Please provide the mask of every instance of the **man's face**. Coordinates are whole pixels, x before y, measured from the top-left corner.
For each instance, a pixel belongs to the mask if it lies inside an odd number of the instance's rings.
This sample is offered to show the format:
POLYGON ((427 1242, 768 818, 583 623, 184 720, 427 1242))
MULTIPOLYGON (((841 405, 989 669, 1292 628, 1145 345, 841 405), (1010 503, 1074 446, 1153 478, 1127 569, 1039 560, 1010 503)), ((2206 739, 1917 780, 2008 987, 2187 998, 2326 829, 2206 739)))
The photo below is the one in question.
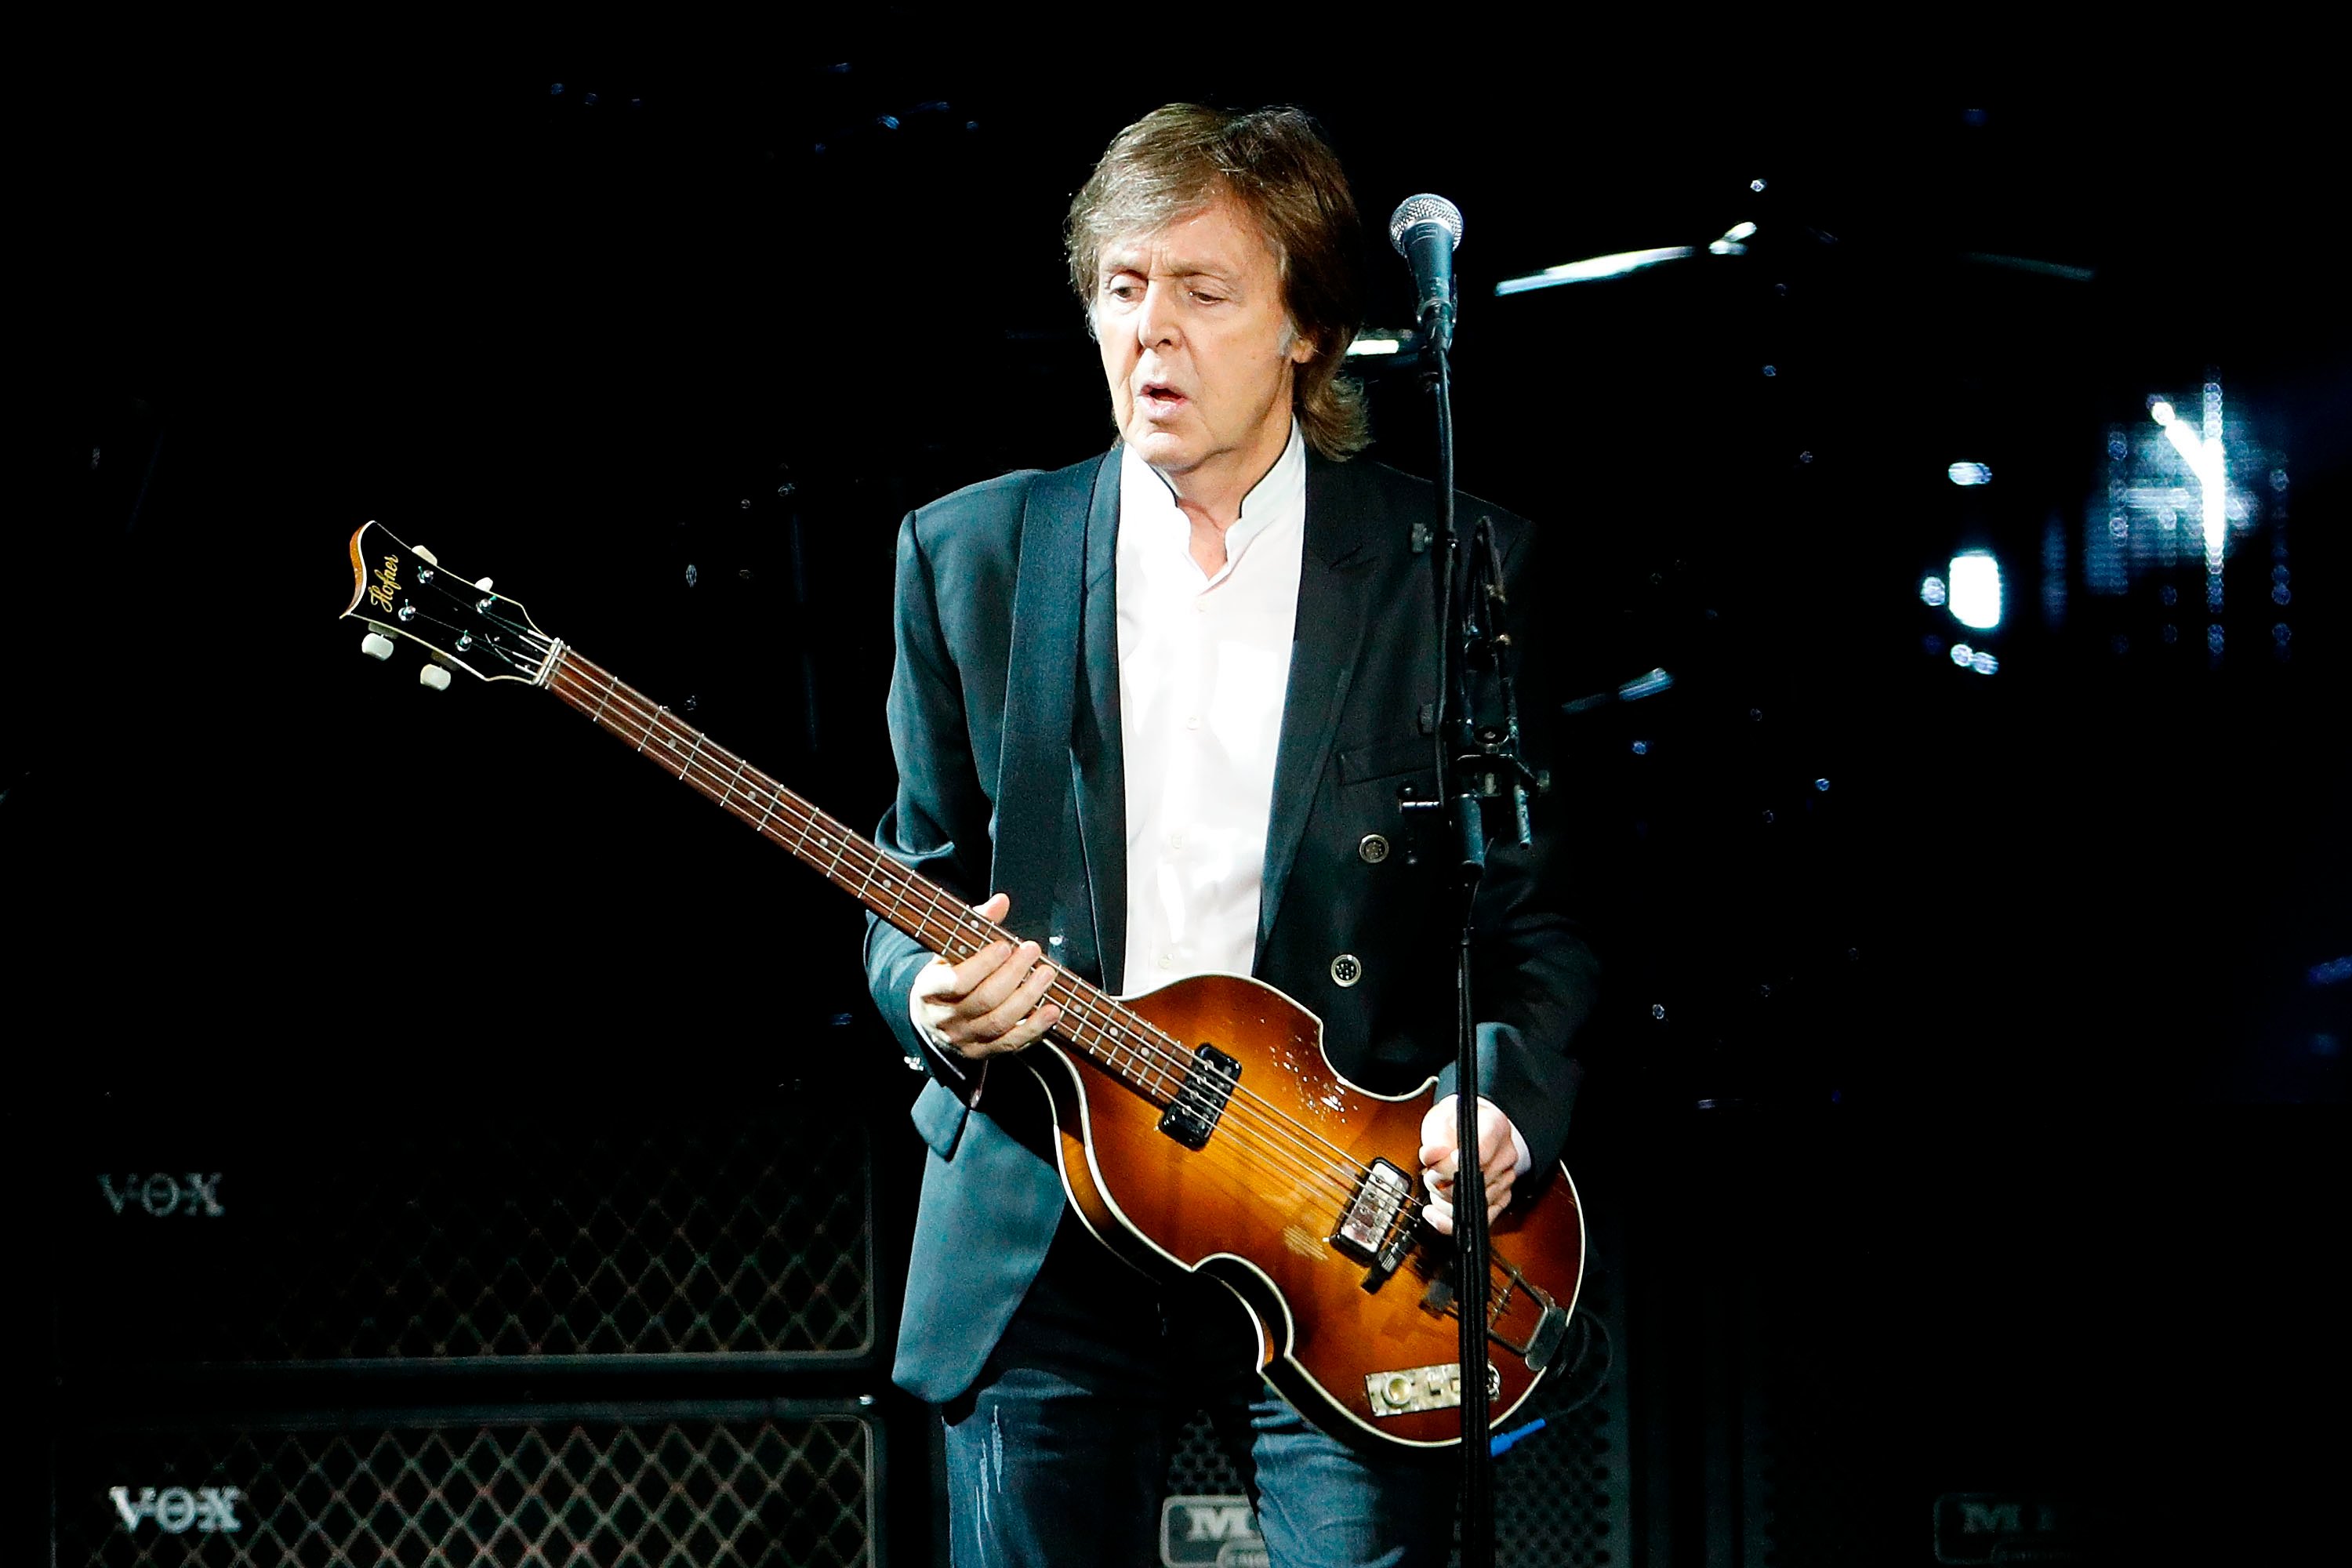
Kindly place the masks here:
POLYGON ((1099 261, 1093 316, 1118 429, 1146 460, 1172 478, 1188 475, 1254 483, 1279 455, 1288 437, 1295 369, 1311 358, 1316 346, 1297 338, 1287 319, 1276 256, 1255 226, 1229 197, 1223 197, 1155 232, 1124 237, 1105 247, 1099 261))

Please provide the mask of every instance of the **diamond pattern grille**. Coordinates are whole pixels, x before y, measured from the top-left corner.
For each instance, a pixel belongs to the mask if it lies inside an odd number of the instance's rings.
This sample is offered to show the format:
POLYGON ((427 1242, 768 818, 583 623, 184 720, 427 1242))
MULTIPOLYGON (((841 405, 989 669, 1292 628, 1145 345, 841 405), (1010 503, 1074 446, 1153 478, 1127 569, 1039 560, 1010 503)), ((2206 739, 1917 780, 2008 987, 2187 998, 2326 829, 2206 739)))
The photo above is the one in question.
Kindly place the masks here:
POLYGON ((520 1426, 458 1424, 412 1428, 110 1435, 61 1467, 58 1562, 125 1568, 152 1563, 327 1568, 332 1565, 593 1565, 597 1568, 872 1568, 876 1518, 874 1431, 857 1415, 841 1414, 803 1419, 592 1421, 520 1426), (128 1491, 237 1488, 235 1531, 188 1523, 185 1509, 164 1510, 176 1531, 149 1516, 127 1524, 109 1489, 129 1483, 128 1491))
POLYGON ((271 1165, 267 1156, 222 1162, 220 1218, 122 1219, 86 1194, 94 1241, 135 1235, 140 1245, 82 1247, 59 1321, 68 1360, 91 1364, 188 1362, 247 1363, 734 1354, 798 1357, 862 1356, 876 1343, 866 1131, 856 1119, 774 1116, 734 1126, 657 1129, 600 1136, 475 1130, 355 1145, 329 1162, 271 1165), (155 1312, 151 1281, 173 1279, 173 1310, 155 1312))

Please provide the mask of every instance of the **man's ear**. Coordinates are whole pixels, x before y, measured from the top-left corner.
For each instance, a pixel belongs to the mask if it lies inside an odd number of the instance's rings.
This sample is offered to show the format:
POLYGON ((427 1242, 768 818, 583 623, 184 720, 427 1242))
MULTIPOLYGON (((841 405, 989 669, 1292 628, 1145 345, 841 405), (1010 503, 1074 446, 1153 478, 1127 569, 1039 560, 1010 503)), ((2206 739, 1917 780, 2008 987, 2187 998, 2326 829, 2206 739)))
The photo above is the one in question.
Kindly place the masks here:
POLYGON ((1315 341, 1302 334, 1294 335, 1294 341, 1288 351, 1288 357, 1295 364, 1305 365, 1318 357, 1315 341))

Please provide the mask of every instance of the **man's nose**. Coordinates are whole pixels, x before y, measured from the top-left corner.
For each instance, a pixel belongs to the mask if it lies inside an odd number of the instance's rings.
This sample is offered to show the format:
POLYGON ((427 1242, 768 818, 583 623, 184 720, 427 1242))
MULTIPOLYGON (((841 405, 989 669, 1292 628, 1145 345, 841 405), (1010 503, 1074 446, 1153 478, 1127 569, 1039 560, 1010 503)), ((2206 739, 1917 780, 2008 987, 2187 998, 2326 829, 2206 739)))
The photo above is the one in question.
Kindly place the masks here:
POLYGON ((1155 281, 1147 286, 1141 309, 1137 313, 1137 331, 1140 346, 1150 348, 1173 344, 1181 339, 1176 308, 1178 290, 1174 286, 1155 281))

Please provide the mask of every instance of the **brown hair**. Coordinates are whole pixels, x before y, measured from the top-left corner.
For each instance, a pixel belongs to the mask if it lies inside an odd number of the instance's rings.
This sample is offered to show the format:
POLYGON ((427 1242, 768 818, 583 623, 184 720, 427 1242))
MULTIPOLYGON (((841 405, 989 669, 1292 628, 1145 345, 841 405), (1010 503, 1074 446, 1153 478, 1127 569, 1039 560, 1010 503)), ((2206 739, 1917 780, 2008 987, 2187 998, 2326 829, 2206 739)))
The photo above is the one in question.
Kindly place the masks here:
POLYGON ((1357 208, 1339 160, 1313 119, 1297 108, 1271 108, 1244 113, 1179 103, 1156 110, 1118 133, 1072 203, 1064 228, 1073 285, 1091 317, 1103 246, 1124 237, 1153 232, 1223 195, 1230 195, 1255 221, 1278 258, 1287 313, 1315 353, 1296 374, 1294 405, 1306 440, 1326 458, 1343 460, 1370 440, 1360 388, 1339 372, 1345 352, 1363 322, 1363 237, 1357 208))

